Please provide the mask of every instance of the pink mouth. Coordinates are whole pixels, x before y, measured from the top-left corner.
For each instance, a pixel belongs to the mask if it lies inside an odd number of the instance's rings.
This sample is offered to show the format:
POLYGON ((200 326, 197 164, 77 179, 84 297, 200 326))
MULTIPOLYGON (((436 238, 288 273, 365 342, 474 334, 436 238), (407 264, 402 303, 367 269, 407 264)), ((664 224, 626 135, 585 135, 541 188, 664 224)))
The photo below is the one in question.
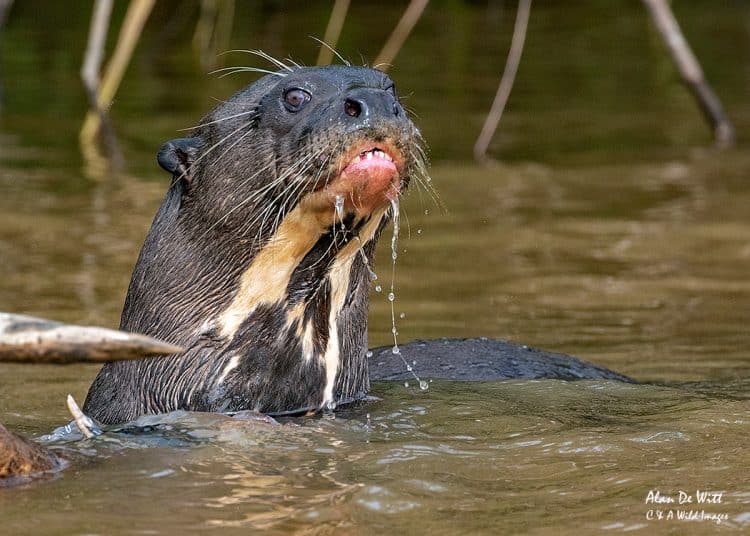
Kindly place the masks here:
POLYGON ((396 159, 387 151, 375 146, 371 145, 364 150, 360 150, 349 162, 341 172, 336 182, 339 190, 342 186, 348 190, 344 197, 357 208, 372 211, 379 206, 397 198, 400 188, 399 173, 396 159))

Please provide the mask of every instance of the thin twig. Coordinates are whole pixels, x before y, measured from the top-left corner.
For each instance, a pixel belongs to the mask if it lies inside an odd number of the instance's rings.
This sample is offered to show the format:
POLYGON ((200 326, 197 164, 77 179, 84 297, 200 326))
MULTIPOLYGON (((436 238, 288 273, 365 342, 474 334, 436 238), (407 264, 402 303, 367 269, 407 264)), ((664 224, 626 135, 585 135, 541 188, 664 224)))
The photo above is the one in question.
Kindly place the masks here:
POLYGON ((668 48, 671 57, 683 80, 695 97, 705 117, 713 129, 716 143, 721 146, 733 145, 735 139, 735 133, 733 125, 726 115, 719 99, 705 79, 704 74, 698 61, 683 34, 667 0, 643 0, 662 39, 668 48))
POLYGON ((318 66, 329 65, 333 59, 334 52, 342 30, 347 13, 350 4, 350 0, 336 0, 332 10, 323 40, 326 46, 321 46, 317 62, 318 66))
POLYGON ((523 51, 531 6, 531 0, 519 0, 517 14, 511 44, 503 74, 490 111, 488 114, 480 134, 474 146, 474 156, 477 161, 484 161, 486 157, 486 151, 491 140, 495 133, 511 91, 523 51))
POLYGON ((383 71, 387 71, 402 46, 421 16, 429 0, 412 0, 406 10, 375 60, 373 65, 377 68, 383 71))
POLYGON ((193 47, 204 69, 209 70, 215 69, 224 62, 223 56, 218 52, 228 49, 231 39, 231 33, 234 17, 235 5, 234 0, 202 0, 200 4, 200 13, 192 41, 193 47))
POLYGON ((109 150, 110 155, 116 158, 121 154, 114 130, 107 114, 99 104, 97 95, 100 83, 99 73, 103 58, 110 17, 113 5, 113 0, 96 0, 92 17, 90 31, 84 61, 80 73, 88 98, 90 110, 96 114, 100 122, 104 140, 109 150))
POLYGON ((7 19, 7 16, 13 4, 13 0, 0 0, 0 29, 3 27, 7 19))
MULTIPOLYGON (((155 0, 131 0, 122 26, 119 34, 117 44, 112 58, 108 64, 102 79, 97 96, 97 104, 100 109, 107 111, 110 106, 120 84, 146 21, 153 7, 155 0)), ((89 146, 95 140, 101 125, 98 114, 89 110, 80 134, 81 143, 84 147, 89 146)))
POLYGON ((79 430, 84 437, 88 439, 102 434, 102 430, 100 428, 91 418, 84 414, 72 396, 68 393, 66 401, 67 406, 79 430))

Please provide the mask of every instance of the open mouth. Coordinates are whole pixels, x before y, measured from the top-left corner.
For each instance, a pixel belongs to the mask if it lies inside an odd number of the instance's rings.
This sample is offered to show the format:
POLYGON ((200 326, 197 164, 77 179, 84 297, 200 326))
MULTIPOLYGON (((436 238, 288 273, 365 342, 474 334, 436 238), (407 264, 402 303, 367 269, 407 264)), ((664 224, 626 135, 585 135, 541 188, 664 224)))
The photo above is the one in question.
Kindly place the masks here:
POLYGON ((353 160, 350 165, 355 164, 363 160, 367 161, 372 160, 376 160, 383 159, 393 163, 393 159, 388 153, 377 147, 364 151, 357 155, 353 160))
POLYGON ((403 157, 400 151, 388 142, 367 142, 356 145, 342 155, 339 166, 340 171, 326 189, 334 196, 343 196, 346 210, 355 210, 365 212, 372 212, 379 207, 397 198, 401 188, 401 175, 400 171, 403 167, 403 157))

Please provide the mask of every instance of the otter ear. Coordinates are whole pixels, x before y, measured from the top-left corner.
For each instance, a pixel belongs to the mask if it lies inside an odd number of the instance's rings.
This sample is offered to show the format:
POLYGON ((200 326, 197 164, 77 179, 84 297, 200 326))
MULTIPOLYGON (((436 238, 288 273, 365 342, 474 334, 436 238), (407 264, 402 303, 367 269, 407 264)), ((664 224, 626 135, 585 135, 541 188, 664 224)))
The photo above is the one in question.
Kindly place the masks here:
POLYGON ((199 149, 203 146, 204 142, 201 138, 195 137, 189 138, 181 138, 168 141, 161 147, 157 155, 157 160, 160 166, 172 174, 175 179, 182 178, 189 180, 189 169, 195 158, 199 149))

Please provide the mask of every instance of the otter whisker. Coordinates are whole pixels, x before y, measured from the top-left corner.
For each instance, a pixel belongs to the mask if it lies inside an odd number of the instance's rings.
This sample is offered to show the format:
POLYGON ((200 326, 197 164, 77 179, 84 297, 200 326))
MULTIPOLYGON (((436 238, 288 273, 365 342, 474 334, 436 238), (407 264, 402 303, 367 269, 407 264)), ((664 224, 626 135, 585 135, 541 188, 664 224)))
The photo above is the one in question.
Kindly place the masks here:
MULTIPOLYGON (((199 162, 209 155, 212 151, 234 135, 241 130, 250 126, 252 126, 252 122, 248 122, 243 124, 239 127, 228 134, 206 150, 199 156, 193 161, 193 165, 199 162)), ((174 184, 186 176, 187 170, 180 175, 173 177, 172 184, 174 184)))
MULTIPOLYGON (((323 172, 326 167, 321 167, 316 174, 312 183, 311 191, 314 191, 318 189, 318 185, 323 172)), ((330 154, 325 157, 325 159, 321 163, 322 166, 326 165, 330 159, 330 154)), ((330 170, 328 172, 330 175, 330 170)))
POLYGON ((402 104, 402 107, 412 116, 418 119, 420 119, 420 116, 410 107, 406 106, 402 104))
POLYGON ((280 204, 272 229, 276 229, 281 221, 292 207, 296 206, 300 199, 308 181, 304 180, 304 176, 311 166, 313 161, 322 155, 323 151, 312 155, 312 157, 302 162, 302 166, 295 172, 295 179, 283 193, 287 194, 285 198, 280 204))
MULTIPOLYGON (((235 211, 252 202, 261 200, 259 199, 268 192, 275 190, 278 186, 282 185, 289 176, 291 174, 295 172, 295 170, 289 170, 289 172, 283 174, 275 179, 265 186, 256 191, 251 195, 241 201, 221 218, 218 223, 224 220, 235 211)), ((260 173, 271 169, 274 165, 263 167, 260 171, 246 180, 251 180, 260 173)), ((251 227, 256 220, 251 220, 245 225, 243 229, 251 227)), ((264 212, 272 209, 273 208, 271 204, 267 203, 264 212)))
POLYGON ((420 192, 422 188, 428 195, 429 193, 429 198, 435 207, 439 209, 443 213, 447 213, 447 208, 442 201, 442 200, 436 190, 427 183, 419 175, 415 175, 414 177, 418 187, 421 187, 420 192))
MULTIPOLYGON (((253 132, 252 127, 240 136, 227 147, 226 147, 222 153, 217 156, 217 158, 220 158, 227 154, 228 150, 229 151, 240 142, 247 136, 253 132)), ((252 126, 252 122, 251 122, 244 126, 252 126)), ((216 145, 210 149, 213 150, 216 146, 216 145)))
POLYGON ((198 128, 218 123, 239 117, 251 114, 258 113, 255 109, 220 118, 209 122, 196 124, 195 126, 179 129, 177 131, 189 131, 198 128))
MULTIPOLYGON (((237 204, 209 227, 204 235, 214 229, 223 222, 227 220, 231 214, 238 210, 243 206, 250 202, 259 198, 263 193, 272 189, 281 183, 288 177, 289 173, 282 175, 247 198, 237 204)), ((274 167, 274 163, 273 162, 263 167, 244 182, 254 179, 262 173, 274 167)), ((290 173, 294 171, 290 169, 290 173)))
POLYGON ((351 63, 344 58, 336 49, 324 41, 314 36, 307 36, 309 37, 331 51, 345 66, 350 67, 351 63))
MULTIPOLYGON (((259 216, 250 221, 250 222, 246 227, 252 228, 252 226, 260 220, 259 233, 262 232, 268 217, 273 208, 277 206, 277 202, 288 192, 286 188, 267 204, 267 206, 259 216)), ((281 175, 277 181, 280 181, 288 178, 293 175, 297 175, 304 166, 306 166, 318 156, 317 154, 313 154, 302 160, 297 167, 289 170, 285 173, 281 175)), ((247 202, 253 197, 251 196, 239 203, 238 207, 245 204, 247 202)))
POLYGON ((285 74, 277 71, 273 71, 266 69, 254 67, 246 66, 234 66, 214 70, 208 73, 210 75, 222 73, 218 78, 223 78, 241 72, 253 72, 270 75, 281 77, 287 76, 285 74))
MULTIPOLYGON (((291 175, 297 172, 305 162, 298 163, 297 168, 290 169, 286 174, 282 174, 282 176, 278 177, 262 188, 253 193, 246 201, 254 200, 258 199, 267 191, 274 188, 291 175)), ((276 165, 272 162, 263 168, 258 172, 243 181, 243 184, 257 177, 261 172, 276 165)), ((301 138, 301 140, 306 139, 309 135, 301 138)))
MULTIPOLYGON (((423 147, 418 142, 410 153, 416 169, 413 174, 418 186, 421 186, 429 194, 432 202, 445 213, 447 210, 439 194, 433 185, 430 179, 426 167, 427 156, 423 147)), ((421 134, 418 139, 421 141, 421 134)))
POLYGON ((246 53, 255 55, 264 59, 280 68, 289 72, 293 72, 293 69, 282 61, 275 58, 269 54, 261 50, 256 50, 236 49, 225 52, 225 53, 236 52, 246 53))
MULTIPOLYGON (((289 175, 295 173, 294 168, 285 173, 255 193, 255 195, 250 196, 237 204, 209 227, 200 237, 204 237, 210 232, 216 228, 229 218, 234 212, 250 202, 259 198, 262 193, 272 189, 284 181, 289 175)), ((258 171, 246 180, 246 182, 255 178, 265 171, 270 169, 275 166, 272 162, 258 171)), ((240 141, 252 131, 248 131, 232 144, 226 150, 220 157, 224 154, 240 141)), ((246 227, 252 227, 252 225, 257 219, 250 222, 246 227)), ((269 208, 264 210, 271 210, 269 208)))
MULTIPOLYGON (((292 180, 286 189, 284 189, 279 197, 283 196, 283 198, 278 205, 278 209, 271 227, 272 231, 275 231, 278 227, 280 223, 286 216, 290 207, 289 203, 296 194, 304 189, 305 184, 304 180, 292 180)), ((301 179, 302 174, 307 170, 305 169, 300 169, 296 175, 301 179)))
POLYGON ((309 170, 313 163, 324 151, 322 151, 305 160, 302 165, 294 175, 297 180, 292 182, 287 190, 288 194, 284 200, 280 204, 280 209, 273 224, 272 229, 276 229, 280 221, 286 216, 288 209, 296 205, 299 200, 307 182, 303 177, 305 173, 309 170), (295 201, 290 203, 293 197, 295 201))
MULTIPOLYGON (((325 166, 329 163, 331 156, 330 151, 320 162, 320 167, 311 181, 311 185, 308 191, 316 191, 322 175, 323 171, 327 169, 329 176, 332 171, 325 166)), ((305 189, 301 188, 297 190, 296 198, 288 206, 297 206, 305 189)), ((316 158, 322 157, 325 152, 325 149, 316 154, 316 158)), ((344 145, 340 143, 339 147, 335 148, 333 152, 337 152, 344 145)), ((334 227, 335 225, 335 214, 334 216, 334 227)), ((305 181, 300 181, 304 184, 305 181)))

